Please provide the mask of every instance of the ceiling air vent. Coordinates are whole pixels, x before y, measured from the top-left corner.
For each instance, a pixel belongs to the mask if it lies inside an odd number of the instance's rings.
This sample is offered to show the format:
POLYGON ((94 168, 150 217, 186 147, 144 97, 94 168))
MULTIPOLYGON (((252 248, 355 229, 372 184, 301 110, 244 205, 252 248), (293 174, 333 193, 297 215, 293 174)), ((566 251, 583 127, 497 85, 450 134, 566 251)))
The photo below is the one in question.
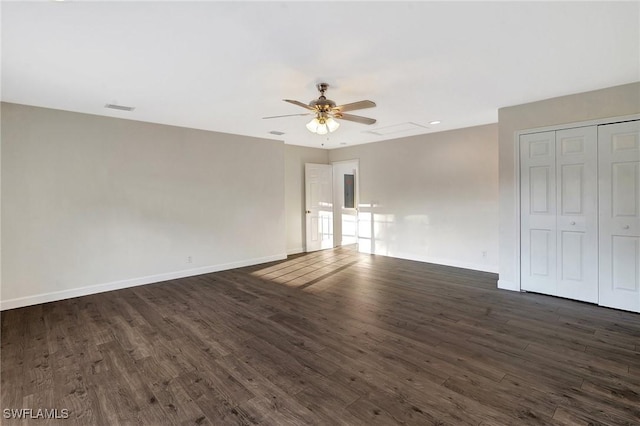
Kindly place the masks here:
POLYGON ((286 133, 282 132, 273 130, 273 131, 268 132, 271 134, 281 136, 279 135, 283 135, 286 133))
POLYGON ((106 103, 105 108, 123 111, 132 111, 136 108, 134 107, 132 107, 114 104, 107 104, 106 103))

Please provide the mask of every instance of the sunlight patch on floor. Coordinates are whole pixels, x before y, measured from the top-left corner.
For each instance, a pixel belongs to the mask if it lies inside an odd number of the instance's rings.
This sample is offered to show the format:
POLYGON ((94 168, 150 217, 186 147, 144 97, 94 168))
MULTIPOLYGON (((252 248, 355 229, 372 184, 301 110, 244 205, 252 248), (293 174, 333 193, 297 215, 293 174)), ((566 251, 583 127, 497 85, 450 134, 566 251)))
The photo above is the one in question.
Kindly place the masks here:
POLYGON ((337 249, 333 250, 328 250, 306 254, 253 272, 252 275, 280 284, 291 287, 302 288, 307 291, 314 285, 320 282, 325 278, 359 261, 358 254, 351 250, 346 250, 337 249))

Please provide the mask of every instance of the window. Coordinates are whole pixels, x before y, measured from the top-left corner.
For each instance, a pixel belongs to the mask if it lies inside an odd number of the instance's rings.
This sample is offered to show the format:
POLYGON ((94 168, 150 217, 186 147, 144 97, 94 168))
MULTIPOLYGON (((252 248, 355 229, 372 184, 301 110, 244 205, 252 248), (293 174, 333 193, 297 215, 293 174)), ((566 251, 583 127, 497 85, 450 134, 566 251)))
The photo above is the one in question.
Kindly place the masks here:
POLYGON ((344 208, 355 208, 355 189, 354 174, 344 174, 344 208))

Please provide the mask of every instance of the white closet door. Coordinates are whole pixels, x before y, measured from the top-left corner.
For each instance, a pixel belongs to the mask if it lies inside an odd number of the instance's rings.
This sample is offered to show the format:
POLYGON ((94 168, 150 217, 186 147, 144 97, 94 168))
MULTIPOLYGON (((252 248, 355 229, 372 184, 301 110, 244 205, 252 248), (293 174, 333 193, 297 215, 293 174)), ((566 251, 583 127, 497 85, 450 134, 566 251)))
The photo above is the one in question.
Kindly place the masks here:
POLYGON ((556 200, 555 131, 520 136, 521 194, 521 288, 525 290, 555 295, 557 290, 556 269, 556 200))
POLYGON ((594 303, 598 303, 598 211, 597 188, 597 128, 593 126, 556 131, 556 198, 557 214, 556 219, 557 237, 557 296, 594 303))
POLYGON ((621 309, 640 312, 640 121, 599 126, 598 133, 600 218, 599 247, 600 266, 599 271, 599 300, 601 305, 621 309))

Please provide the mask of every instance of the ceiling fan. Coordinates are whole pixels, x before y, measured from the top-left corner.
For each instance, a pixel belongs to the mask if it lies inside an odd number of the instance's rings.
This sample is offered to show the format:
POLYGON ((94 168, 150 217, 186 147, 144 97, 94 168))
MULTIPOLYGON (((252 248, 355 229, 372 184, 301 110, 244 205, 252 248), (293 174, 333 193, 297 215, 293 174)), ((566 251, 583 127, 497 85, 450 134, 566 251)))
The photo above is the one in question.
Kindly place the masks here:
POLYGON ((377 106, 374 102, 369 100, 364 100, 342 105, 338 105, 333 101, 325 97, 325 93, 329 86, 327 83, 320 83, 316 86, 320 94, 319 98, 312 101, 308 104, 294 100, 284 99, 284 101, 305 108, 311 112, 300 114, 294 114, 264 117, 264 119, 281 118, 281 117, 313 115, 315 116, 307 125, 307 129, 314 133, 323 134, 334 131, 339 127, 339 123, 335 119, 346 120, 369 125, 376 123, 375 119, 344 113, 347 111, 369 108, 377 106))

